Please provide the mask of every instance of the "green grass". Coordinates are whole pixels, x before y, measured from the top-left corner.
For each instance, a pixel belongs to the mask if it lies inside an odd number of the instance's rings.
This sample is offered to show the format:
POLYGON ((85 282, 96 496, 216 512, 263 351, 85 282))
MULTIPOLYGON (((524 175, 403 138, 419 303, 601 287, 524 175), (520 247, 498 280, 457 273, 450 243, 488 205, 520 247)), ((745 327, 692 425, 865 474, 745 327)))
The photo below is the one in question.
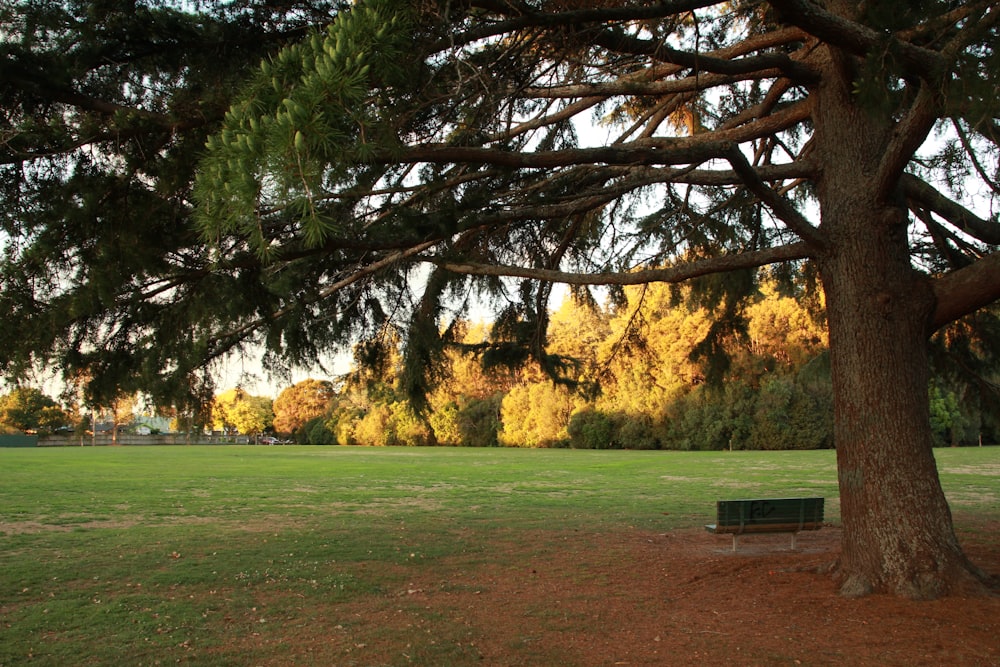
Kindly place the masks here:
MULTIPOLYGON (((267 663, 282 655, 281 634, 293 626, 322 622, 338 606, 405 588, 408 575, 460 554, 470 563, 489 559, 490 544, 500 538, 543 550, 546 531, 666 530, 700 526, 710 520, 716 498, 816 495, 828 497, 828 519, 839 520, 834 452, 737 452, 693 453, 498 449, 374 449, 307 447, 84 447, 56 449, 0 449, 0 665, 118 664, 126 654, 128 664, 176 663, 207 665, 267 663), (240 638, 256 637, 253 650, 240 638)), ((942 480, 957 516, 995 517, 1000 507, 1000 448, 938 450, 942 480)), ((454 652, 460 641, 414 647, 411 664, 472 664, 472 657, 454 652)))

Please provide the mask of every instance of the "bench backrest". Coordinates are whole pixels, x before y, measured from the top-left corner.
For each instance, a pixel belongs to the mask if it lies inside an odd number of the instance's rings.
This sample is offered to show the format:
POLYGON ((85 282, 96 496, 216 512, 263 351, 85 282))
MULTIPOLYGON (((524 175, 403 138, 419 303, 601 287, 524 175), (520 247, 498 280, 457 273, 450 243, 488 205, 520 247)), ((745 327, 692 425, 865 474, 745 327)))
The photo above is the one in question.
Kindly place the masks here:
POLYGON ((746 500, 723 500, 717 502, 717 523, 718 527, 747 526, 800 526, 822 524, 824 512, 824 497, 810 497, 804 498, 760 499, 746 500))

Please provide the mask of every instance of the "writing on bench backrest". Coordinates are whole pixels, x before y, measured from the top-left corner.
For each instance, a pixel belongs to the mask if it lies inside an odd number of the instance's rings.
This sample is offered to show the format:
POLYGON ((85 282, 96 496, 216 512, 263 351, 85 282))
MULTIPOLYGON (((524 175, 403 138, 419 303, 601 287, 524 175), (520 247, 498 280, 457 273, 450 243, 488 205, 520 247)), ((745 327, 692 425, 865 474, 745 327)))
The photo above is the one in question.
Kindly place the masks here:
POLYGON ((752 500, 747 507, 747 513, 748 521, 760 520, 765 519, 773 515, 778 509, 772 501, 768 500, 752 500))
POLYGON ((818 498, 790 498, 718 501, 718 522, 719 526, 748 525, 791 524, 803 525, 823 522, 823 497, 818 498))

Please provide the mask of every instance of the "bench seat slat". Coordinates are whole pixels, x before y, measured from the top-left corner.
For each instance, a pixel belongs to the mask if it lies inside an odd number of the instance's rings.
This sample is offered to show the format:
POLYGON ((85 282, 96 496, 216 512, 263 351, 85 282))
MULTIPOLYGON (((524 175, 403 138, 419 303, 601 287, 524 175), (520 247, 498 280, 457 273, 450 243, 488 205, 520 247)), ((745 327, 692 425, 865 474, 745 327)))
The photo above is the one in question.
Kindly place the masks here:
POLYGON ((803 531, 818 530, 823 527, 822 523, 787 523, 783 524, 750 524, 743 526, 736 525, 730 526, 720 526, 716 524, 706 525, 706 529, 710 532, 718 534, 749 533, 761 533, 798 532, 803 531))

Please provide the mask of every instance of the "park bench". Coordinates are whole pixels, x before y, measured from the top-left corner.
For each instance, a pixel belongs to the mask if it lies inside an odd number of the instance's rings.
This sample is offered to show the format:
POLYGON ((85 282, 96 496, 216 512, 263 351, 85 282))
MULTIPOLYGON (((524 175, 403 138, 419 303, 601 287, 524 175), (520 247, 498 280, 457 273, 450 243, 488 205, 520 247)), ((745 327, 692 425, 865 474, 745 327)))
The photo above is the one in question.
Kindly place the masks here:
POLYGON ((717 519, 715 524, 706 525, 707 531, 717 534, 732 534, 734 552, 738 547, 738 539, 741 534, 752 533, 771 533, 784 532, 791 533, 791 548, 795 550, 797 533, 806 530, 817 530, 822 527, 824 515, 824 498, 820 497, 798 498, 727 500, 717 501, 717 519))

